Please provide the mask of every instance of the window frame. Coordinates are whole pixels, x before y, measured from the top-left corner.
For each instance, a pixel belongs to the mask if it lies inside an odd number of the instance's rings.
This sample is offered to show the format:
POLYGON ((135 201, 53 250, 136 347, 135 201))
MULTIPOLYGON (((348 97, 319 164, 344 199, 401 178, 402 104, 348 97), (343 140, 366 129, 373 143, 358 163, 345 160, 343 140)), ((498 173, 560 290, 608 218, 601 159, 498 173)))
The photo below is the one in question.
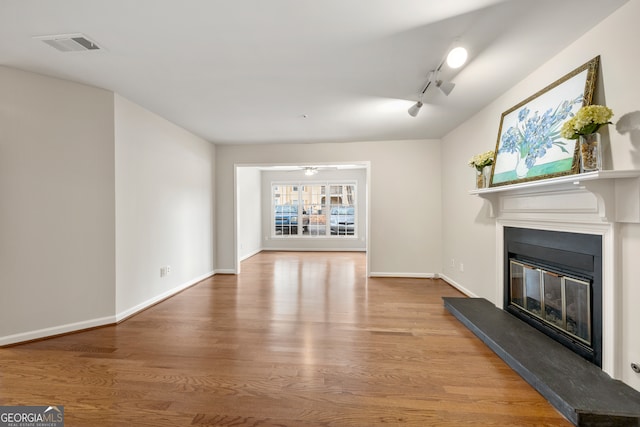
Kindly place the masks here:
POLYGON ((311 181, 287 180, 279 180, 270 182, 270 235, 272 239, 358 239, 359 233, 358 184, 356 180, 315 180, 311 181), (318 206, 313 200, 304 200, 303 192, 311 192, 310 196, 319 195, 324 198, 324 203, 320 203, 320 209, 325 217, 325 227, 323 233, 313 234, 309 231, 310 223, 304 224, 304 219, 302 220, 303 227, 298 226, 302 222, 298 220, 297 234, 278 232, 276 224, 276 206, 294 204, 298 206, 298 218, 302 218, 306 215, 311 216, 310 212, 304 213, 306 206, 318 206), (332 234, 330 221, 332 208, 344 206, 352 207, 354 211, 353 220, 353 234, 332 234), (335 193, 341 197, 341 205, 332 204, 331 186, 343 186, 342 193, 335 193), (282 195, 289 193, 284 187, 290 187, 292 193, 297 187, 297 195, 295 202, 287 203, 282 199, 282 195), (345 195, 350 198, 351 203, 342 203, 345 195), (351 186, 352 191, 345 193, 344 187, 351 186), (312 192, 314 187, 320 187, 317 193, 312 192), (276 194, 281 197, 276 204, 276 194))

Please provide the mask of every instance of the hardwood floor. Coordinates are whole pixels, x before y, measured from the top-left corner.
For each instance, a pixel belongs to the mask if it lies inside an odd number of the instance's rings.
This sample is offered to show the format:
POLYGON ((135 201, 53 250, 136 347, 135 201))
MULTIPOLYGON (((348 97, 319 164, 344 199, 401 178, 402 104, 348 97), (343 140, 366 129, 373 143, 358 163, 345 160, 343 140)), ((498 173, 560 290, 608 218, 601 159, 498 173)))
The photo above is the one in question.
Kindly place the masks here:
POLYGON ((425 426, 570 426, 552 406, 444 309, 441 297, 462 295, 439 279, 365 278, 364 253, 310 253, 264 252, 244 261, 240 276, 217 275, 117 325, 0 350, 0 405, 64 405, 66 426, 358 426, 390 425, 425 426))

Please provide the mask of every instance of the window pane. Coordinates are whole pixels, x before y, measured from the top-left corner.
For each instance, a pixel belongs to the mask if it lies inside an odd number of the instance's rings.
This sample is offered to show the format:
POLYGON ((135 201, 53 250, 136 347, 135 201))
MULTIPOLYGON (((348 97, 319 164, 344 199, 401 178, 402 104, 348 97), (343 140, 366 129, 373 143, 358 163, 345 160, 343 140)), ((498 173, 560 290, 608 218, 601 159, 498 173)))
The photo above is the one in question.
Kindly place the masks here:
POLYGON ((355 197, 355 185, 330 185, 331 202, 330 207, 330 230, 332 235, 356 235, 356 220, 355 197))
POLYGON ((320 185, 304 186, 303 189, 304 210, 308 216, 308 224, 303 231, 303 234, 310 236, 324 236, 326 233, 326 216, 324 212, 322 204, 323 198, 323 192, 324 186, 320 185))
POLYGON ((292 236, 297 235, 301 231, 301 212, 299 212, 299 193, 296 186, 289 185, 282 185, 279 198, 274 198, 274 234, 292 236))

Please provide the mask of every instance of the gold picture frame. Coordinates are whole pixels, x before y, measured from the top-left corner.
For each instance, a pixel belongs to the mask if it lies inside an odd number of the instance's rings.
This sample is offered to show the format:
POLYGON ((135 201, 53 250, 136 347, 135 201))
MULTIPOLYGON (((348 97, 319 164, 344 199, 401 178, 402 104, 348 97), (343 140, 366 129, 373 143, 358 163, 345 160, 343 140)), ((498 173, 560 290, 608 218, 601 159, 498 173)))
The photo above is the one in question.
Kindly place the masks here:
POLYGON ((565 139, 560 136, 560 129, 563 123, 571 117, 582 107, 591 104, 596 85, 600 57, 597 56, 502 114, 491 173, 490 186, 492 187, 579 173, 579 164, 576 140, 565 139))

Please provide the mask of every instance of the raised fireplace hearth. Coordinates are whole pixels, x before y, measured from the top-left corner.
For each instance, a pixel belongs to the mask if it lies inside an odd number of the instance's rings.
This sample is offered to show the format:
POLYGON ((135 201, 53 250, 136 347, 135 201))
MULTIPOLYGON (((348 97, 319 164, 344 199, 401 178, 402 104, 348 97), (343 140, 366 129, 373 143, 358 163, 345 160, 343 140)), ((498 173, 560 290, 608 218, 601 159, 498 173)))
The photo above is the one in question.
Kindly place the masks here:
POLYGON ((610 377, 599 368, 534 328, 495 306, 487 300, 479 298, 458 298, 444 297, 444 304, 446 309, 470 330, 540 393, 570 421, 576 426, 585 427, 619 427, 640 426, 640 393, 625 384, 610 377))
POLYGON ((504 309, 539 330, 597 366, 602 367, 602 236, 585 234, 511 227, 504 227, 504 309))

